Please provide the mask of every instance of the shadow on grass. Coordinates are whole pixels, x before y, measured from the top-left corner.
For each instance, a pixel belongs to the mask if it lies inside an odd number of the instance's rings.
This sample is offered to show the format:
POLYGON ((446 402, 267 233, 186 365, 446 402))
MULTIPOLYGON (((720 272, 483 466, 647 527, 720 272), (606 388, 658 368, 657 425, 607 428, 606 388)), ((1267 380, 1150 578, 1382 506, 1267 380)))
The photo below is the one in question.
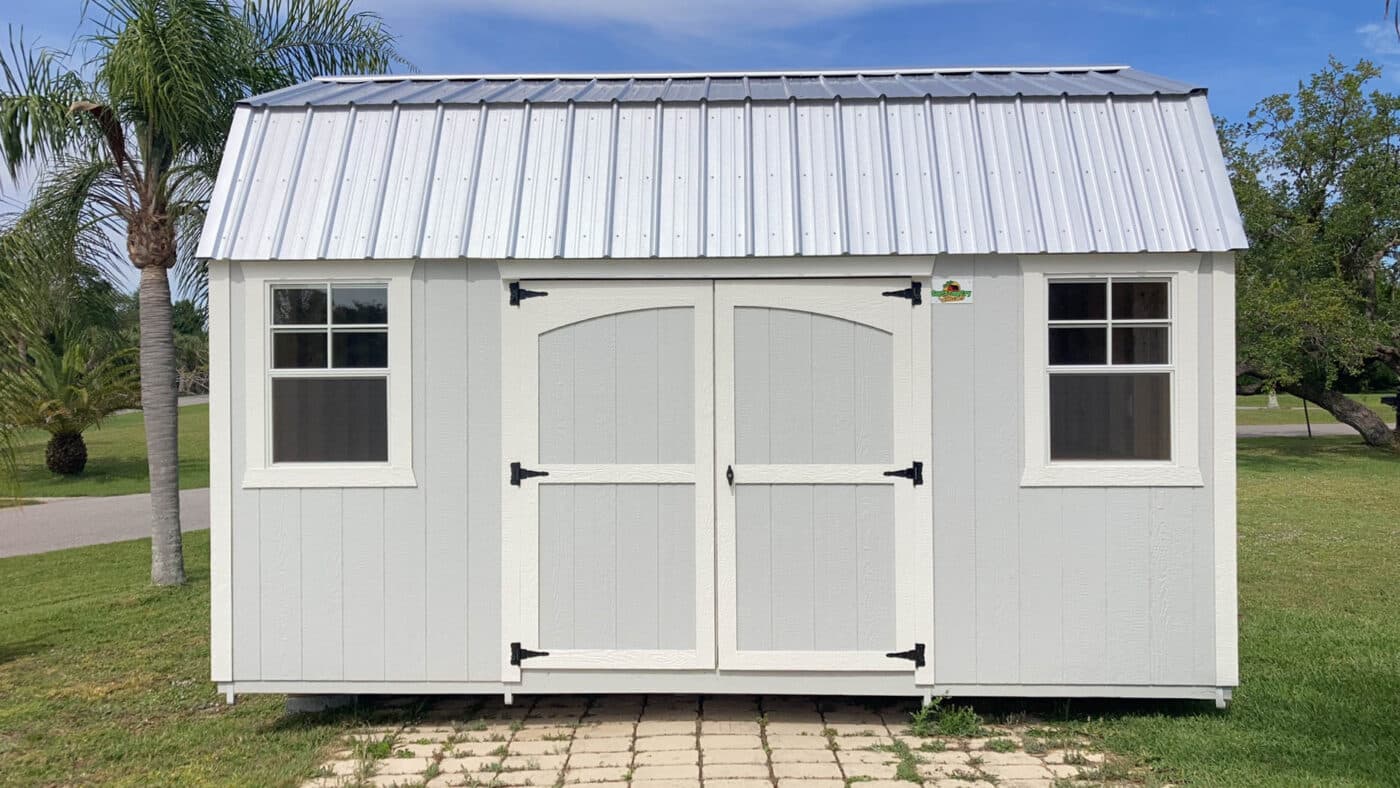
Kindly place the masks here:
POLYGON ((1339 461, 1344 464, 1364 460, 1374 460, 1394 463, 1400 471, 1400 455, 1380 448, 1369 447, 1356 436, 1328 436, 1316 438, 1290 437, 1276 438, 1248 438, 1239 440, 1237 464, 1241 472, 1262 474, 1307 471, 1336 468, 1339 461))
POLYGON ((54 644, 46 639, 34 638, 9 642, 0 642, 0 665, 25 657, 40 653, 51 649, 54 644))

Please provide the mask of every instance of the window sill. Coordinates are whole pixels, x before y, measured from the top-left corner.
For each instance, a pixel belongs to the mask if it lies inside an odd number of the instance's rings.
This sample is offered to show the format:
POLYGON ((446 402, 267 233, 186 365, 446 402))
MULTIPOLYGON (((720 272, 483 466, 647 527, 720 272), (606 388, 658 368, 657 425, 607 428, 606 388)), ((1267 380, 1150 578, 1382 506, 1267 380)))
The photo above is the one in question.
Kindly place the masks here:
POLYGON ((242 484, 245 489, 280 488, 384 488, 417 487, 416 478, 411 468, 356 464, 327 464, 325 465, 275 466, 270 468, 250 468, 245 471, 242 484))
POLYGON ((1078 463, 1058 463, 1026 468, 1021 479, 1021 487, 1204 487, 1204 481, 1199 468, 1166 463, 1149 463, 1082 462, 1078 463))

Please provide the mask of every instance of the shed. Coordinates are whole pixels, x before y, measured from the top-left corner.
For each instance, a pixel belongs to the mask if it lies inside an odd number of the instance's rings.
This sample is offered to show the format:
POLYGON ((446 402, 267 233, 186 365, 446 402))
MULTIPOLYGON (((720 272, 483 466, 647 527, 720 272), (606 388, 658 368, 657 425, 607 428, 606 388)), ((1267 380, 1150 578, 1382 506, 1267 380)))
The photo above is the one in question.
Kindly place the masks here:
POLYGON ((537 693, 626 692, 1228 698, 1237 681, 1233 253, 1246 243, 1203 89, 1121 66, 719 74, 322 77, 239 104, 197 254, 210 262, 212 677, 225 693, 537 693))

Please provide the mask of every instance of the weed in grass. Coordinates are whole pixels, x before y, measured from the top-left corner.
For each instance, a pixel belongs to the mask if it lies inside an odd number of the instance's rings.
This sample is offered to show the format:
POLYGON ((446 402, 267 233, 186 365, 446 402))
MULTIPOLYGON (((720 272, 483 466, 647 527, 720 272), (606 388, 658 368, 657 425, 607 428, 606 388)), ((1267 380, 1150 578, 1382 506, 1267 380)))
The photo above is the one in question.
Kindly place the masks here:
POLYGON ((516 733, 524 729, 524 725, 523 721, 519 720, 515 720, 510 723, 509 729, 512 733, 516 733))
POLYGON ((1014 740, 1006 738, 995 738, 986 742, 985 749, 997 752, 1006 753, 1016 751, 1019 747, 1014 740))
POLYGON ((984 732, 980 716, 970 707, 953 707, 942 711, 938 716, 937 731, 940 735, 959 737, 972 737, 980 735, 984 732))
POLYGON ((1023 748, 1025 752, 1029 754, 1040 755, 1049 751, 1049 748, 1043 739, 1027 736, 1023 741, 1023 748))
POLYGON ((1085 766, 1090 764, 1089 759, 1081 752, 1077 750, 1072 750, 1065 753, 1063 760, 1066 765, 1085 766))
POLYGON ((896 739, 887 749, 898 758, 895 776, 897 780, 922 783, 922 778, 918 772, 918 759, 905 741, 896 739))
POLYGON ((941 752, 946 750, 947 745, 946 741, 939 739, 929 739, 921 742, 919 749, 926 752, 941 752))
POLYGON ((508 753, 508 746, 503 744, 489 751, 488 755, 498 757, 505 757, 508 753))
POLYGON ((985 763, 985 759, 983 757, 974 755, 969 757, 966 762, 966 764, 975 768, 981 766, 985 763))
POLYGON ((568 741, 572 738, 571 734, 558 733, 556 734, 547 734, 542 737, 542 740, 547 741, 568 741))
POLYGON ((940 708, 944 698, 939 695, 910 714, 911 721, 910 730, 913 735, 920 737, 931 737, 936 734, 940 708))
POLYGON ((874 781, 874 777, 863 775, 858 775, 856 776, 847 777, 845 781, 848 786, 854 783, 870 782, 874 781))
POLYGON ((400 748, 393 753, 394 757, 399 758, 411 758, 415 756, 412 750, 405 748, 400 748))
POLYGON ((951 779, 970 782, 977 782, 985 779, 981 773, 962 769, 957 769, 948 773, 947 777, 951 779))

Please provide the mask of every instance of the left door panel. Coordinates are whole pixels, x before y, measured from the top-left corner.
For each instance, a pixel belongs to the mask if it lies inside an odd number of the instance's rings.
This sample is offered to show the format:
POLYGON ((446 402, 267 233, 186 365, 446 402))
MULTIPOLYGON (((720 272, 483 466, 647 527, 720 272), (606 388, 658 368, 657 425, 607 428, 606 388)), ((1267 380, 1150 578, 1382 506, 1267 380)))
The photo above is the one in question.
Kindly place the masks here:
POLYGON ((714 667, 713 504, 712 284, 708 282, 522 281, 518 287, 548 295, 525 298, 504 312, 503 491, 503 673, 505 681, 518 681, 522 669, 689 669, 714 667), (510 463, 518 463, 522 473, 511 474, 510 463))

